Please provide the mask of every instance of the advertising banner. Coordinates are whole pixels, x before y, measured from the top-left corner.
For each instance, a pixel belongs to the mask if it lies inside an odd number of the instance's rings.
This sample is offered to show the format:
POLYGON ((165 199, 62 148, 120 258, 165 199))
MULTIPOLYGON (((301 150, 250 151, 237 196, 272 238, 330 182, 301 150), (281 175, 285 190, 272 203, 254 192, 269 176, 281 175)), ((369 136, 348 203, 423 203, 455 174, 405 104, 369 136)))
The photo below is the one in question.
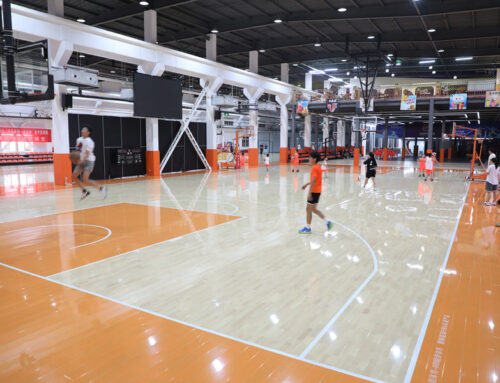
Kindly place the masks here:
POLYGON ((451 94, 450 97, 450 105, 449 109, 452 110, 463 110, 467 109, 467 94, 465 93, 461 93, 457 94, 451 94))
POLYGON ((297 107, 296 112, 299 114, 307 115, 308 113, 308 108, 309 102, 308 100, 304 100, 302 101, 298 101, 297 103, 297 107))
POLYGON ((47 143, 51 142, 51 129, 32 129, 14 128, 0 127, 0 142, 28 142, 43 143, 47 143))
POLYGON ((400 110, 404 111, 415 110, 416 110, 416 105, 417 99, 415 95, 411 92, 407 90, 402 91, 401 106, 400 110))
POLYGON ((485 103, 485 107, 490 108, 500 108, 500 91, 488 91, 486 92, 485 103))
POLYGON ((328 114, 329 113, 334 113, 336 110, 338 106, 338 99, 328 99, 326 105, 328 114))

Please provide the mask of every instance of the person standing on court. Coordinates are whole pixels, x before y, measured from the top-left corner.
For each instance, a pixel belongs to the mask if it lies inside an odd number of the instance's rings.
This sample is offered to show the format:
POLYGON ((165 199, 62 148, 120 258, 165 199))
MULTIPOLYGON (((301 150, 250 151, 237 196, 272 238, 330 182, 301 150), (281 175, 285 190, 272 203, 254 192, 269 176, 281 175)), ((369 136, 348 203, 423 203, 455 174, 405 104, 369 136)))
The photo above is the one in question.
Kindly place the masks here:
POLYGON ((365 188, 367 184, 369 179, 372 178, 373 185, 374 191, 376 187, 375 180, 377 163, 374 156, 373 152, 369 152, 369 157, 368 159, 364 161, 364 165, 366 165, 366 174, 365 181, 363 187, 364 188, 365 188))
POLYGON ((95 147, 94 141, 90 137, 91 129, 85 126, 81 130, 81 137, 77 138, 76 144, 77 150, 80 151, 80 160, 74 170, 72 176, 72 180, 82 189, 81 200, 85 199, 91 192, 83 186, 86 184, 89 185, 99 190, 105 199, 107 195, 107 187, 99 185, 96 181, 89 179, 89 177, 93 170, 96 158, 93 152, 95 147), (80 181, 79 177, 82 173, 82 181, 80 181))
POLYGON ((319 163, 321 156, 316 150, 310 154, 310 161, 313 166, 311 171, 310 182, 304 185, 301 189, 305 190, 310 185, 307 201, 306 215, 307 225, 299 231, 299 234, 311 234, 311 227, 312 215, 313 213, 317 215, 326 222, 327 231, 333 227, 333 222, 325 217, 323 213, 317 209, 322 189, 322 175, 321 166, 319 163))

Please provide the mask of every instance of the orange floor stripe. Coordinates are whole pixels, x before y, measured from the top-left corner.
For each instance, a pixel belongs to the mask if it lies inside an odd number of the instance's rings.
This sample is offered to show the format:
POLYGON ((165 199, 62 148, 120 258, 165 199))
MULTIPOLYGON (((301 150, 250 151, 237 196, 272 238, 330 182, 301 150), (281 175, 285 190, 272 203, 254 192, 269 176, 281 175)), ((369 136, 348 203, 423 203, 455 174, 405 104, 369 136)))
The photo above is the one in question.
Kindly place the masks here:
POLYGON ((144 383, 148 382, 244 382, 253 383, 260 382, 355 383, 363 380, 231 340, 137 310, 42 279, 0 266, 0 325, 2 329, 0 336, 0 381, 9 383, 44 382, 144 383))
POLYGON ((412 383, 477 382, 500 382, 500 237, 499 228, 495 227, 495 223, 500 221, 500 208, 481 206, 484 199, 484 185, 472 183, 470 188, 440 288, 413 375, 412 383))
POLYGON ((189 211, 126 203, 112 205, 4 223, 0 224, 0 262, 41 275, 47 276, 160 242, 240 218, 235 216, 189 211))

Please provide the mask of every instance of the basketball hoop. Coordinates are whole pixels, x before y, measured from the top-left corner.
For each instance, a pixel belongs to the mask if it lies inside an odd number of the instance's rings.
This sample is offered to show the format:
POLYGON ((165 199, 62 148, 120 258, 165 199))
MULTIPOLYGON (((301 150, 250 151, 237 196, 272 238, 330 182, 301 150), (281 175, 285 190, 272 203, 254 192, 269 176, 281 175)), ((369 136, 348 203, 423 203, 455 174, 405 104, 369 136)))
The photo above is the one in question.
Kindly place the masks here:
POLYGON ((361 128, 361 136, 362 140, 366 140, 367 136, 367 129, 365 128, 361 128))

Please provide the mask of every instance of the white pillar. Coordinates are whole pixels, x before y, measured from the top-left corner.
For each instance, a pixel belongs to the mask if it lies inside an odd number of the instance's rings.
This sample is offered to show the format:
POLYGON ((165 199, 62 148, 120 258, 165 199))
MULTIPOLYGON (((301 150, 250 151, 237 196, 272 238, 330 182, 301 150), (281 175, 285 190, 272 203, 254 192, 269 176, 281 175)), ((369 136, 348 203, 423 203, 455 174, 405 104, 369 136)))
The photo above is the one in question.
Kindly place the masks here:
POLYGON ((62 99, 61 95, 66 94, 66 86, 57 84, 54 84, 54 90, 56 97, 52 101, 52 141, 54 149, 54 153, 63 154, 68 154, 70 149, 69 140, 69 134, 68 111, 62 109, 62 105, 61 103, 62 99))
POLYGON ((249 52, 249 71, 257 74, 258 72, 258 58, 259 52, 256 50, 254 50, 249 52))
POLYGON ((146 118, 146 151, 159 151, 159 140, 158 119, 156 118, 146 118))
POLYGON ((157 43, 157 12, 154 10, 148 10, 144 12, 144 41, 152 43, 157 43))
POLYGON ((305 76, 305 89, 308 90, 312 90, 312 73, 306 73, 305 76))
POLYGON ((47 5, 48 13, 59 17, 64 17, 64 0, 47 0, 47 5))
POLYGON ((345 146, 345 122, 341 120, 338 120, 337 123, 337 146, 345 146))
MULTIPOLYGON (((312 132, 311 115, 306 115, 304 121, 304 149, 311 149, 311 130, 312 132)), ((310 73, 306 73, 305 78, 305 89, 308 90, 312 90, 312 74, 310 73)))
POLYGON ((215 33, 211 33, 207 36, 206 45, 206 58, 209 60, 216 61, 217 57, 217 36, 215 33))
POLYGON ((207 149, 217 149, 217 141, 216 122, 214 119, 214 115, 215 109, 213 106, 213 96, 207 94, 206 99, 206 125, 207 135, 206 139, 207 149))
POLYGON ((289 81, 289 64, 287 63, 282 63, 281 66, 281 81, 284 82, 288 83, 289 81))
POLYGON ((287 105, 281 105, 280 108, 280 148, 287 148, 288 146, 288 110, 286 106, 287 105))
POLYGON ((323 127, 322 131, 323 135, 323 139, 322 142, 324 146, 324 144, 326 139, 329 138, 329 121, 328 117, 324 117, 323 120, 323 127))

